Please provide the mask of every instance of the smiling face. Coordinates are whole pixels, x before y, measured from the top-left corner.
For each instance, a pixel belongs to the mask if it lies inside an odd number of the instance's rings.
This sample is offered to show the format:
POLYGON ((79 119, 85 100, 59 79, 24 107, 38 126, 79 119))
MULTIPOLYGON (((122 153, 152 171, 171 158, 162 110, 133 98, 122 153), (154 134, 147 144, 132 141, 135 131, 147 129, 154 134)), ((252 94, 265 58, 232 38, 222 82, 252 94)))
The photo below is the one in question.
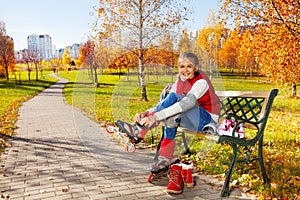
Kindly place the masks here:
POLYGON ((195 66, 193 62, 192 63, 191 59, 184 57, 180 57, 178 60, 178 67, 179 75, 186 80, 192 78, 197 70, 197 67, 199 66, 195 66))

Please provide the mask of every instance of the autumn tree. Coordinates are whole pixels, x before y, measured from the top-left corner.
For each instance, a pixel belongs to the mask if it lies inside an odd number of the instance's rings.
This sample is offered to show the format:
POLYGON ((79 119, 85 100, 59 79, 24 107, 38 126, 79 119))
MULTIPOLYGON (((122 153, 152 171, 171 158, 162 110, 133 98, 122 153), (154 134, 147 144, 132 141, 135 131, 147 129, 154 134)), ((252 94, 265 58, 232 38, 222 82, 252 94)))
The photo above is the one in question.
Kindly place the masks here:
MULTIPOLYGON (((164 50, 164 53, 169 52, 166 54, 172 54, 176 53, 175 46, 175 42, 177 38, 177 34, 173 32, 167 32, 163 35, 165 36, 159 41, 159 48, 162 50, 164 50)), ((177 59, 174 63, 174 59, 172 56, 168 57, 169 56, 163 56, 163 59, 161 64, 165 65, 165 74, 169 73, 170 70, 172 74, 172 82, 173 80, 173 76, 174 68, 177 62, 177 59)), ((158 77, 157 78, 158 80, 158 77)))
POLYGON ((226 35, 226 31, 227 31, 223 26, 218 20, 214 12, 211 12, 208 17, 206 26, 200 30, 193 47, 193 49, 194 53, 198 56, 202 69, 210 72, 210 78, 212 78, 213 72, 214 71, 218 71, 219 59, 218 55, 219 53, 222 38, 226 35))
POLYGON ((186 30, 183 30, 182 33, 181 38, 178 44, 178 50, 179 54, 184 52, 188 52, 191 51, 191 44, 188 34, 186 30))
POLYGON ((256 57, 254 46, 254 33, 249 28, 242 30, 232 30, 224 40, 218 52, 218 59, 220 65, 231 69, 232 73, 236 69, 240 73, 244 72, 244 78, 246 79, 248 75, 252 76, 253 71, 256 70, 257 72, 256 57))
POLYGON ((89 40, 86 42, 81 45, 80 44, 79 51, 79 55, 78 59, 81 65, 90 53, 91 54, 94 50, 95 45, 93 41, 89 40))
POLYGON ((159 40, 159 45, 160 49, 163 49, 169 52, 174 52, 174 41, 173 39, 170 31, 168 31, 164 33, 163 38, 159 40))
MULTIPOLYGON (((128 73, 127 74, 127 80, 129 80, 129 73, 130 69, 135 69, 138 64, 138 60, 136 52, 132 51, 124 51, 123 53, 119 52, 117 53, 111 61, 108 66, 108 68, 118 70, 119 76, 120 79, 122 69, 126 69, 128 73)), ((139 83, 139 78, 138 80, 138 85, 139 83)))
POLYGON ((158 69, 160 66, 164 66, 166 72, 169 68, 170 69, 174 68, 175 65, 177 65, 178 54, 173 51, 169 51, 164 48, 158 48, 153 46, 153 47, 148 48, 146 52, 145 53, 145 64, 147 64, 148 68, 149 71, 155 69, 156 79, 157 83, 158 81, 158 69))
POLYGON ((0 21, 0 73, 4 73, 4 75, 6 78, 6 80, 9 80, 9 70, 13 70, 15 65, 14 46, 14 44, 13 39, 6 35, 5 23, 4 25, 4 23, 0 21))
POLYGON ((98 39, 93 41, 97 41, 95 43, 95 49, 94 53, 95 59, 95 63, 100 71, 100 73, 102 73, 104 69, 108 67, 111 63, 114 58, 115 58, 117 54, 120 54, 120 52, 118 48, 114 45, 108 37, 109 36, 102 35, 98 35, 98 39))
POLYGON ((254 32, 253 34, 250 29, 245 29, 247 30, 242 31, 239 38, 240 40, 240 42, 238 48, 237 47, 238 52, 237 63, 239 67, 240 65, 240 69, 244 71, 244 77, 246 80, 247 76, 247 73, 249 73, 251 77, 252 75, 253 70, 256 66, 255 61, 254 42, 253 36, 254 32))
POLYGON ((148 100, 146 92, 144 65, 144 55, 145 51, 150 45, 154 43, 157 38, 163 35, 168 30, 178 25, 183 22, 187 14, 188 9, 183 5, 183 1, 149 0, 127 0, 123 1, 117 0, 100 0, 99 3, 98 16, 98 20, 95 27, 95 31, 107 33, 110 35, 114 32, 118 37, 115 41, 122 45, 126 50, 138 49, 137 53, 138 59, 140 82, 142 95, 141 99, 146 101, 148 100))
POLYGON ((286 84, 288 83, 292 85, 292 96, 296 96, 296 84, 300 77, 300 59, 298 55, 300 47, 299 34, 300 36, 300 25, 299 21, 300 17, 300 6, 299 1, 295 0, 281 1, 283 0, 255 0, 220 0, 222 14, 221 15, 223 20, 227 22, 231 21, 233 26, 239 29, 250 26, 255 28, 258 34, 254 36, 256 52, 260 73, 267 76, 272 81, 286 84))
MULTIPOLYGON (((161 49, 153 47, 147 49, 144 53, 144 65, 147 66, 156 66, 160 65, 169 66, 173 66, 177 63, 178 55, 172 51, 166 51, 165 49, 161 49)), ((132 51, 120 55, 115 58, 111 63, 108 68, 119 69, 126 68, 129 70, 130 68, 134 68, 136 67, 138 63, 138 59, 136 59, 137 55, 137 52, 132 52, 132 51)))
POLYGON ((36 80, 38 80, 38 68, 39 56, 40 58, 38 50, 32 49, 26 49, 21 52, 21 58, 22 56, 21 62, 27 65, 28 80, 30 83, 31 77, 30 79, 30 74, 32 70, 31 65, 34 64, 36 71, 36 80))
POLYGON ((63 54, 62 55, 62 62, 65 66, 66 64, 68 69, 69 67, 69 66, 71 63, 71 55, 69 49, 66 47, 64 50, 63 54))
POLYGON ((237 64, 239 48, 240 44, 240 39, 239 35, 237 31, 232 31, 226 39, 219 52, 219 64, 226 67, 226 68, 230 68, 232 72, 237 68, 238 62, 237 64))
POLYGON ((40 60, 41 62, 40 58, 40 54, 38 50, 36 49, 32 49, 27 52, 29 52, 30 60, 33 63, 35 67, 36 77, 36 81, 38 80, 38 76, 39 64, 40 60))
POLYGON ((52 68, 52 70, 55 72, 53 73, 57 72, 57 71, 61 65, 62 63, 61 59, 55 58, 50 60, 50 64, 52 68))

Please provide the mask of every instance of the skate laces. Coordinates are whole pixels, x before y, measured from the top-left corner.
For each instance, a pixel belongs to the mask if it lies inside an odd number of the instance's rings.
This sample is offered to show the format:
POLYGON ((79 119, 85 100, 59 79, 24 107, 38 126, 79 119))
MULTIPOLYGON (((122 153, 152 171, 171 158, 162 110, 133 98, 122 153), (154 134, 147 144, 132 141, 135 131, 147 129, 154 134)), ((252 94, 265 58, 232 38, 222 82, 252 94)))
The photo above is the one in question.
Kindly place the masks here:
POLYGON ((145 135, 145 134, 147 131, 145 127, 137 122, 135 122, 134 126, 136 130, 136 134, 139 138, 141 135, 145 135))
POLYGON ((125 123, 124 126, 124 128, 131 136, 141 138, 138 136, 142 135, 140 134, 143 130, 142 127, 141 127, 137 124, 129 124, 125 123))
POLYGON ((168 159, 161 156, 159 156, 158 160, 154 163, 153 168, 162 169, 167 166, 169 165, 169 161, 167 160, 168 159))

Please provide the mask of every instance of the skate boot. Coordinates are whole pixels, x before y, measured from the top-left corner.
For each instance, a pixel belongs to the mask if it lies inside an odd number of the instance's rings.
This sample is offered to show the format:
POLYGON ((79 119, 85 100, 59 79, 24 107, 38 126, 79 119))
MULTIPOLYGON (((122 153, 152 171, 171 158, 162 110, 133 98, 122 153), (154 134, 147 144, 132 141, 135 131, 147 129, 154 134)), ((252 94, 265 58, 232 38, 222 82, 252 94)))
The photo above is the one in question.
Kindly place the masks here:
POLYGON ((194 182, 192 174, 193 170, 193 163, 191 162, 184 162, 186 163, 182 163, 182 176, 184 183, 184 185, 188 188, 193 188, 194 186, 194 182))
POLYGON ((161 171, 165 170, 170 164, 170 163, 169 159, 166 158, 162 156, 159 156, 157 161, 154 163, 153 164, 150 169, 151 173, 157 174, 158 173, 161 171))
POLYGON ((118 127, 120 131, 127 134, 133 144, 137 144, 143 140, 144 136, 147 131, 145 127, 137 123, 131 124, 117 120, 115 123, 118 127))
POLYGON ((173 164, 170 170, 169 183, 166 190, 168 194, 181 194, 183 190, 183 183, 182 172, 182 168, 181 164, 173 164))
POLYGON ((180 163, 180 160, 177 158, 173 158, 171 162, 171 164, 168 159, 161 156, 160 155, 158 159, 150 168, 150 170, 151 172, 148 177, 148 181, 149 183, 153 183, 157 180, 158 180, 162 177, 166 176, 168 173, 171 165, 175 164, 180 163))

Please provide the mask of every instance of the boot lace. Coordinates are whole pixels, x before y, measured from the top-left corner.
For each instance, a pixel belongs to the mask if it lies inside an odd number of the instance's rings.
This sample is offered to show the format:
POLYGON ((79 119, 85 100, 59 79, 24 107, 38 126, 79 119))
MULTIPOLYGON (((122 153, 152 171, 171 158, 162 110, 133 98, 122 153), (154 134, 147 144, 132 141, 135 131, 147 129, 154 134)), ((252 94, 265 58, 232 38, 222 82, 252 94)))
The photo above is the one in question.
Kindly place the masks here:
POLYGON ((170 177, 169 178, 171 182, 179 187, 180 187, 180 181, 179 181, 181 177, 179 176, 181 176, 181 172, 179 170, 173 171, 171 169, 170 173, 170 177))

